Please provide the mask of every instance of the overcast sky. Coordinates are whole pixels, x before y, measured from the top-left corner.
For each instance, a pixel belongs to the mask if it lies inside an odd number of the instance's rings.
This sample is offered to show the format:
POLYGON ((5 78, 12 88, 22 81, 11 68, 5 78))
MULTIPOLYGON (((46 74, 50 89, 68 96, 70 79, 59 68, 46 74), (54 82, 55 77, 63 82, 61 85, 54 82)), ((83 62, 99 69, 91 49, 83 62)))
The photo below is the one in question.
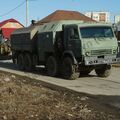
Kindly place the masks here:
MULTIPOLYGON (((119 14, 120 14, 120 0, 28 0, 29 2, 29 24, 32 19, 38 20, 41 19, 51 13, 55 11, 56 10, 71 10, 78 11, 83 13, 87 11, 103 11, 110 12, 113 18, 114 15, 119 14)), ((0 3, 0 21, 2 21, 11 18, 17 19, 19 21, 23 24, 25 25, 25 0, 1 0, 0 3)))

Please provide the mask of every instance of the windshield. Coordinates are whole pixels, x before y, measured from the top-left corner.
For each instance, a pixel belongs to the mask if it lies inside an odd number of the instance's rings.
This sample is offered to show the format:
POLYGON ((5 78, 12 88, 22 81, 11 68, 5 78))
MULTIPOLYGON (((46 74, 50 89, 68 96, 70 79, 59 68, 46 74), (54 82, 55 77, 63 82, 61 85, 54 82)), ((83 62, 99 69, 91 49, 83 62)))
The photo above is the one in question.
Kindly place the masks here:
POLYGON ((95 38, 98 37, 96 38, 101 37, 113 37, 113 32, 111 28, 112 27, 82 27, 84 28, 80 28, 81 36, 83 38, 95 38))

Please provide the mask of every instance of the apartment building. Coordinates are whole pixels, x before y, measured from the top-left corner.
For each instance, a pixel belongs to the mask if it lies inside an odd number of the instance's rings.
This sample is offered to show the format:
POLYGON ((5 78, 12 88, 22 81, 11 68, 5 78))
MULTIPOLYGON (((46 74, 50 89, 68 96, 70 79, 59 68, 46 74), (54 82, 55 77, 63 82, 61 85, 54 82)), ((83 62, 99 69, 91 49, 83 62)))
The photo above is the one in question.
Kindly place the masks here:
POLYGON ((91 18, 96 21, 101 22, 107 23, 110 22, 110 13, 108 12, 86 12, 85 14, 86 16, 91 18))
POLYGON ((116 23, 120 22, 120 15, 115 15, 114 18, 114 23, 116 23))

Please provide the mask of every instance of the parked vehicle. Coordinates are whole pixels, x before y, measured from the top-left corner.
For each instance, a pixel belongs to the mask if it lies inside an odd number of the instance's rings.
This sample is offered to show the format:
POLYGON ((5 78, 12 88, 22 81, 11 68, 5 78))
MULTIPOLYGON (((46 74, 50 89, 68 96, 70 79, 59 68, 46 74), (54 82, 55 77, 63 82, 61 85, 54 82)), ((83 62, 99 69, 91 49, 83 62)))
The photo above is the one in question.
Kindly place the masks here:
POLYGON ((0 60, 3 59, 1 60, 5 59, 3 60, 8 59, 12 58, 11 57, 11 49, 10 36, 12 32, 16 29, 23 28, 24 27, 21 23, 16 20, 12 18, 11 19, 5 20, 1 22, 0 23, 0 60))
POLYGON ((2 56, 9 55, 11 52, 11 47, 10 40, 9 40, 5 38, 0 34, 0 56, 2 56))
POLYGON ((56 76, 57 74, 62 73, 63 77, 66 79, 75 79, 79 77, 79 75, 83 74, 87 75, 88 74, 93 70, 95 69, 96 73, 99 77, 107 77, 110 75, 111 67, 111 63, 113 63, 117 62, 116 58, 118 45, 117 40, 112 29, 111 25, 98 23, 85 23, 81 21, 77 20, 63 20, 61 21, 51 22, 36 26, 36 25, 31 26, 27 28, 24 28, 16 30, 12 33, 11 38, 11 43, 14 62, 15 60, 18 65, 19 69, 22 70, 31 71, 37 65, 45 65, 48 75, 52 76, 56 76))
POLYGON ((4 38, 0 33, 0 60, 7 60, 12 58, 11 46, 10 39, 8 39, 4 38))

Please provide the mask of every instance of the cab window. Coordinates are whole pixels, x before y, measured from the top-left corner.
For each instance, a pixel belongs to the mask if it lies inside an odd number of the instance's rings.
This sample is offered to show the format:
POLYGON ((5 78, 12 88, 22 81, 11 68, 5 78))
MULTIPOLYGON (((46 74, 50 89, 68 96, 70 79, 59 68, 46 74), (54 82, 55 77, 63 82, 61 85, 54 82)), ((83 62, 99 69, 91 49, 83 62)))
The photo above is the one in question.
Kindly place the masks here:
POLYGON ((72 39, 79 39, 78 29, 76 28, 70 28, 69 31, 69 38, 72 39))

